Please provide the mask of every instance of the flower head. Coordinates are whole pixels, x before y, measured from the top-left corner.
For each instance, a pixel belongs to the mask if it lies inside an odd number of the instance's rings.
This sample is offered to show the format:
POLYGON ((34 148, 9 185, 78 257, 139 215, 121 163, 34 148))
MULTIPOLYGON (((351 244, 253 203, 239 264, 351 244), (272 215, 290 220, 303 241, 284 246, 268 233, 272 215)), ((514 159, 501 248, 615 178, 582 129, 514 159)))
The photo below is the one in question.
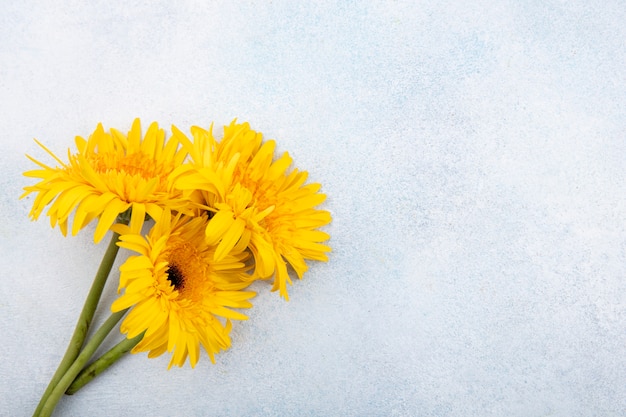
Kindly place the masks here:
POLYGON ((247 253, 243 251, 232 251, 219 260, 214 259, 215 247, 207 244, 204 238, 207 215, 193 218, 179 214, 168 219, 168 210, 153 227, 146 238, 136 234, 126 234, 127 227, 115 224, 114 229, 121 234, 119 246, 132 250, 139 255, 131 256, 120 268, 120 289, 125 291, 112 305, 112 311, 133 307, 119 328, 130 339, 145 331, 143 338, 134 348, 133 352, 149 351, 149 357, 156 357, 168 351, 173 353, 169 366, 175 365, 182 366, 188 356, 192 368, 198 362, 200 345, 202 345, 214 363, 214 354, 230 346, 230 319, 245 320, 246 316, 229 308, 251 308, 248 299, 254 296, 254 292, 242 291, 249 284, 245 282, 247 253), (226 319, 225 325, 219 317, 226 319))
POLYGON ((159 128, 156 122, 151 124, 142 140, 140 122, 137 118, 127 136, 112 128, 107 134, 100 123, 89 138, 76 137, 77 152, 72 155, 68 149, 69 162, 63 162, 43 145, 37 141, 56 161, 61 167, 50 167, 28 156, 40 169, 28 171, 23 175, 41 179, 36 185, 24 187, 25 191, 22 197, 32 193, 37 193, 30 215, 34 219, 38 218, 46 206, 51 205, 47 212, 53 227, 58 223, 64 236, 67 232, 69 215, 75 210, 71 234, 75 234, 93 220, 98 218, 94 239, 98 243, 119 215, 132 208, 130 225, 133 232, 139 232, 146 214, 157 220, 165 207, 177 210, 184 210, 184 201, 181 193, 172 187, 168 177, 172 171, 184 161, 186 154, 179 146, 178 140, 171 138, 165 142, 163 130, 159 128))
POLYGON ((287 267, 288 263, 300 279, 307 268, 306 260, 326 261, 330 247, 321 243, 329 239, 329 235, 316 229, 331 222, 330 212, 314 208, 325 200, 325 195, 318 192, 322 186, 318 184, 306 184, 307 172, 295 169, 288 171, 292 161, 287 153, 274 160, 275 142, 271 140, 263 142, 262 134, 250 129, 249 123, 237 124, 234 120, 225 130, 224 137, 219 143, 214 139, 212 133, 196 127, 192 129, 193 143, 178 129, 174 129, 174 135, 188 151, 192 161, 191 165, 180 169, 173 175, 175 186, 191 195, 202 191, 202 205, 212 216, 206 228, 206 239, 209 244, 217 245, 214 259, 219 259, 234 248, 248 247, 255 259, 255 277, 262 279, 274 278, 273 290, 278 290, 283 297, 288 298, 287 283, 291 283, 287 267))

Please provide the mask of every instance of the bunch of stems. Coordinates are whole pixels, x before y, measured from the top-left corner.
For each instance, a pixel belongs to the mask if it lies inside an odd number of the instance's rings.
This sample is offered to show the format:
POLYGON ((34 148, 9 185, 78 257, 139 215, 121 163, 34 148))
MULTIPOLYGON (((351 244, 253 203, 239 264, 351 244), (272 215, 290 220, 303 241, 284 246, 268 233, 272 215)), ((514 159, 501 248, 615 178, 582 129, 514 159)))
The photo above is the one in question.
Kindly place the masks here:
POLYGON ((126 313, 128 309, 111 314, 108 318, 86 343, 85 342, 94 315, 97 308, 106 282, 116 258, 119 248, 117 244, 120 234, 114 233, 98 269, 66 351, 55 373, 49 383, 32 417, 46 417, 51 415, 63 394, 73 394, 133 348, 142 339, 143 333, 132 339, 125 339, 87 366, 97 349, 106 337, 126 313))

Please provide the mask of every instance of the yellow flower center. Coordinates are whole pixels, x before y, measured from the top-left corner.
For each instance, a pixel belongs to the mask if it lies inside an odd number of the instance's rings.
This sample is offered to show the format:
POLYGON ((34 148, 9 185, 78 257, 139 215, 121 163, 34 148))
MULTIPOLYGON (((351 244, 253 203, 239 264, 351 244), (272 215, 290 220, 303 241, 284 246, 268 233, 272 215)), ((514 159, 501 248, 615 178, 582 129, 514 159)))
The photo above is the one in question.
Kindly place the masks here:
POLYGON ((171 170, 171 167, 166 168, 163 164, 157 164, 151 156, 141 152, 134 153, 127 155, 120 156, 119 154, 110 152, 104 152, 90 155, 90 161, 92 166, 97 173, 106 174, 114 172, 131 176, 139 176, 146 180, 157 178, 161 180, 166 177, 171 170))
POLYGON ((234 179, 233 183, 239 183, 252 194, 252 200, 247 207, 254 206, 260 211, 262 211, 271 206, 277 204, 278 188, 272 183, 268 181, 257 181, 253 179, 239 168, 237 168, 233 174, 234 179))
MULTIPOLYGON (((159 194, 167 193, 168 189, 167 177, 175 167, 170 161, 163 162, 155 161, 154 157, 142 152, 135 152, 127 155, 117 152, 95 152, 84 155, 89 165, 110 191, 116 194, 123 200, 127 202, 148 202, 158 200, 159 194)), ((77 154, 73 159, 70 170, 78 176, 82 175, 82 167, 77 154)))
POLYGON ((171 285, 178 291, 182 298, 194 301, 200 300, 207 290, 210 290, 212 286, 210 280, 207 279, 208 267, 209 269, 208 260, 193 244, 183 241, 173 242, 170 250, 167 255, 168 268, 167 272, 168 276, 167 278, 171 285))

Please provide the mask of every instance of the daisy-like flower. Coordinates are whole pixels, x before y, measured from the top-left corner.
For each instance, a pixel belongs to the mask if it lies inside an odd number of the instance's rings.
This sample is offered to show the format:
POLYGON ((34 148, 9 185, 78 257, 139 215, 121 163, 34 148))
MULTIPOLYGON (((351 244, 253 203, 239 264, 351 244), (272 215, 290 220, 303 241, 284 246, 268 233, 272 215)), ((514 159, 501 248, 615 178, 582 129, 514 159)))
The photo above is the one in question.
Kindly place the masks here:
POLYGON ((324 201, 326 196, 318 192, 321 184, 306 184, 307 172, 295 169, 287 171, 293 160, 285 153, 274 161, 275 142, 271 140, 263 142, 262 134, 251 129, 248 123, 238 124, 234 120, 225 130, 223 139, 218 143, 211 132, 197 127, 192 128, 193 143, 179 129, 173 128, 173 134, 189 152, 192 163, 179 169, 173 176, 176 187, 184 190, 210 214, 211 219, 206 228, 206 239, 209 244, 216 245, 215 259, 219 259, 227 254, 234 248, 248 247, 255 259, 255 278, 264 279, 274 277, 273 291, 279 290, 281 296, 288 300, 287 283, 291 284, 287 264, 291 266, 300 279, 308 268, 306 260, 327 261, 330 247, 321 243, 329 239, 329 235, 317 229, 331 222, 330 212, 314 208, 324 201))
POLYGON ((51 205, 47 212, 53 228, 58 224, 63 234, 67 234, 69 216, 75 210, 72 228, 73 236, 94 219, 99 218, 94 237, 95 243, 100 241, 120 214, 131 208, 130 228, 139 233, 146 214, 156 220, 160 217, 165 207, 184 211, 185 201, 181 199, 182 193, 174 189, 168 177, 175 168, 183 163, 186 153, 172 137, 166 141, 164 132, 155 121, 150 126, 142 140, 140 122, 137 118, 127 136, 113 128, 107 134, 100 123, 89 138, 76 137, 77 152, 72 155, 68 149, 69 162, 63 162, 42 144, 37 142, 61 167, 50 167, 27 155, 40 169, 24 172, 25 176, 41 179, 36 185, 24 187, 23 197, 32 193, 37 194, 29 217, 36 221, 46 206, 51 205))
POLYGON ((111 305, 114 312, 133 307, 119 328, 130 340, 145 331, 143 338, 133 349, 133 353, 149 351, 148 357, 156 357, 167 351, 173 352, 169 365, 183 366, 188 356, 192 367, 196 366, 202 345, 214 363, 214 353, 228 348, 231 343, 229 335, 232 326, 230 319, 244 320, 248 317, 230 308, 251 308, 249 300, 256 293, 242 290, 249 285, 244 278, 248 269, 245 264, 248 254, 244 251, 232 251, 218 260, 214 259, 215 247, 208 244, 204 237, 208 216, 190 217, 179 214, 172 217, 167 209, 161 220, 154 225, 146 238, 136 234, 126 234, 128 227, 116 224, 113 229, 121 234, 119 245, 139 254, 131 257, 121 266, 120 287, 125 292, 111 305))

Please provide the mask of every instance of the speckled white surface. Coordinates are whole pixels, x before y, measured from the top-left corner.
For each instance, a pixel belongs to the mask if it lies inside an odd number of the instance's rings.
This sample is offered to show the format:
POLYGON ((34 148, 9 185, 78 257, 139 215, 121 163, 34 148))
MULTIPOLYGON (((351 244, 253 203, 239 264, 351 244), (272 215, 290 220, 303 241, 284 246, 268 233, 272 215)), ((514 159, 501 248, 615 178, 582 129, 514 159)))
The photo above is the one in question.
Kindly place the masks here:
MULTIPOLYGON (((150 361, 142 354, 127 357, 76 395, 59 402, 57 416, 307 416, 626 416, 626 49, 626 4, 610 1, 446 2, 252 2, 95 2, 65 1, 53 6, 32 1, 4 3, 0 17, 1 235, 0 325, 3 359, 0 363, 0 416, 30 415, 61 357, 104 247, 91 245, 91 228, 75 238, 64 238, 43 219, 33 224, 26 217, 33 199, 16 200, 27 181, 20 173, 32 167, 23 153, 45 157, 32 140, 34 136, 62 155, 77 135, 88 135, 99 122, 126 130, 135 116, 186 129, 191 125, 226 124, 236 116, 276 140, 329 196, 324 207, 333 213, 331 262, 313 265, 305 279, 291 287, 289 304, 261 285, 248 321, 234 325, 234 348, 219 356, 216 366, 205 360, 196 368, 166 370, 167 356, 150 361)), ((112 282, 106 300, 114 298, 112 282)))

